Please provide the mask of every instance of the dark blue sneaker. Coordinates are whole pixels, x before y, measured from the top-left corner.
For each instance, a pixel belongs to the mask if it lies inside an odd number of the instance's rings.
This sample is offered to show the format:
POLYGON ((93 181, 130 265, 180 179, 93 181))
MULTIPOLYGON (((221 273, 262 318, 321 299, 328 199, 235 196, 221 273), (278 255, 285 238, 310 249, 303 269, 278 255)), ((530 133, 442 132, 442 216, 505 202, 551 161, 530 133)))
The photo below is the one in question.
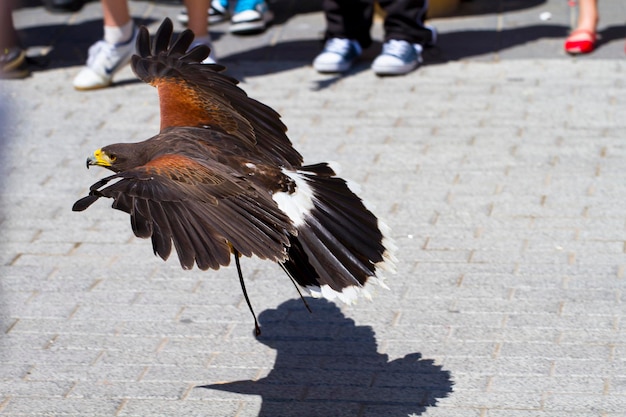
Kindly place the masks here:
POLYGON ((373 62, 371 68, 378 75, 403 75, 415 69, 418 65, 422 63, 422 46, 419 44, 412 44, 406 41, 391 39, 383 44, 382 52, 373 62))
POLYGON ((343 38, 331 38, 326 41, 324 48, 320 54, 313 60, 313 66, 319 73, 339 73, 348 71, 361 54, 362 50, 358 42, 354 40, 343 38))

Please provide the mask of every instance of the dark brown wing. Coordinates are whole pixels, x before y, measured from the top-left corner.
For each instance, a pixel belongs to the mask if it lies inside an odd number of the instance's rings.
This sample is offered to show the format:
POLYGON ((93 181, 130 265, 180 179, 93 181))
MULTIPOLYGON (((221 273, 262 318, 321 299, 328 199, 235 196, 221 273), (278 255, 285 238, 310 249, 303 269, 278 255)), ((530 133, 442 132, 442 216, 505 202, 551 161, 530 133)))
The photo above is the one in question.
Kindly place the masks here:
POLYGON ((173 26, 168 18, 161 25, 151 46, 148 30, 141 26, 137 42, 138 55, 133 56, 132 67, 137 76, 146 83, 157 87, 160 101, 161 121, 161 131, 172 126, 205 127, 221 131, 256 145, 259 151, 276 164, 291 167, 299 167, 302 163, 302 157, 293 147, 286 134, 286 126, 281 122, 279 114, 269 107, 247 96, 245 92, 237 86, 237 80, 220 73, 225 67, 214 64, 201 64, 202 60, 208 56, 209 50, 207 46, 200 46, 187 51, 193 39, 193 34, 187 29, 172 43, 173 26))
POLYGON ((291 222, 276 206, 269 193, 261 190, 232 171, 230 167, 212 162, 212 167, 181 155, 169 154, 157 157, 143 166, 108 177, 94 184, 90 190, 90 195, 80 200, 74 205, 73 210, 82 212, 100 197, 114 198, 113 207, 130 214, 133 232, 139 237, 152 239, 154 252, 165 259, 170 255, 173 242, 183 268, 190 269, 195 262, 201 270, 230 264, 231 245, 244 256, 256 255, 260 258, 281 261, 286 260, 286 247, 289 243, 289 234, 294 232, 291 222))

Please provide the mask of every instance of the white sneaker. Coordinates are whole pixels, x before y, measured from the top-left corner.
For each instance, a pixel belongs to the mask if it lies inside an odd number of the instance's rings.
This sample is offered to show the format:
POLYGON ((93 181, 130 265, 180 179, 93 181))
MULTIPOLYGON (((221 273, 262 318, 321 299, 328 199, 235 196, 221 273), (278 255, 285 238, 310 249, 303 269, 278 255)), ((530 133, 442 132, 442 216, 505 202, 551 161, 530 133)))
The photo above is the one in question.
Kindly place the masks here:
POLYGON ((134 26, 133 34, 129 40, 125 42, 113 45, 103 40, 98 41, 89 48, 86 66, 78 73, 73 82, 74 88, 78 90, 89 90, 107 87, 111 85, 114 74, 129 63, 134 52, 138 30, 134 26))
POLYGON ((412 44, 406 41, 391 39, 383 44, 382 52, 373 62, 371 68, 378 75, 403 75, 415 69, 422 61, 422 46, 419 44, 412 44))
POLYGON ((344 38, 331 38, 326 41, 324 48, 320 54, 313 60, 313 66, 319 73, 339 73, 348 71, 361 54, 362 50, 358 41, 344 38))

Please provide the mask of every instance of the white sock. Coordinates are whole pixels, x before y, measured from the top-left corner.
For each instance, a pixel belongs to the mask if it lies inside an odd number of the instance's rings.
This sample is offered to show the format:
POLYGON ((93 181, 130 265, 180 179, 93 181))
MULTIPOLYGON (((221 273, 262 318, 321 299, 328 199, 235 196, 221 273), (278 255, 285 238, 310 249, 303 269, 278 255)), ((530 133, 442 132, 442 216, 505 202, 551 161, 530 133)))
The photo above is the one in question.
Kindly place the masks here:
POLYGON ((132 18, 128 23, 122 26, 104 26, 104 40, 109 43, 114 45, 127 42, 131 37, 133 33, 134 23, 132 18))

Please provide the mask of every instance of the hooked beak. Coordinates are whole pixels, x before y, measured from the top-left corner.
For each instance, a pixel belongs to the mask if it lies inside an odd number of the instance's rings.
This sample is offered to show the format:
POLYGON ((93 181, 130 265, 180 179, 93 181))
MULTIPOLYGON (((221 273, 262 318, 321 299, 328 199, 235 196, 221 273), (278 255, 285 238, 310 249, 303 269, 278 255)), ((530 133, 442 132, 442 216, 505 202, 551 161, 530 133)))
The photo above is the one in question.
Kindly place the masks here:
POLYGON ((92 155, 87 158, 86 163, 87 169, 93 165, 105 167, 110 167, 112 162, 108 155, 101 150, 101 149, 97 149, 92 155))

